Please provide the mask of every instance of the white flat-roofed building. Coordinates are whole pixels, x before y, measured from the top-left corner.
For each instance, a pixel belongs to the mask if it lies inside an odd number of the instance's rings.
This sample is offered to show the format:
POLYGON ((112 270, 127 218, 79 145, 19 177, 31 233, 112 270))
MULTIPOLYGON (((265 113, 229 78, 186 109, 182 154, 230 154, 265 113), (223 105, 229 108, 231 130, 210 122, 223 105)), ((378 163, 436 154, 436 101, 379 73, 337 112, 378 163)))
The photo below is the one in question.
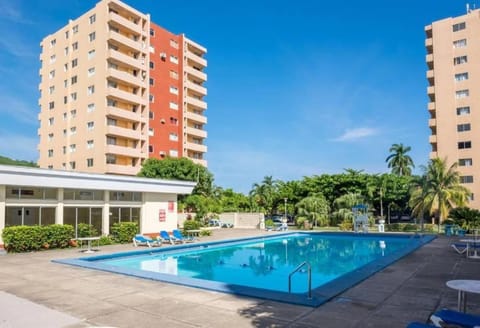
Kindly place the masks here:
POLYGON ((177 228, 177 194, 190 194, 195 186, 195 182, 156 179, 124 176, 81 173, 24 167, 0 165, 0 244, 3 244, 1 233, 6 226, 30 225, 69 224, 74 226, 76 233, 79 223, 92 224, 102 235, 108 235, 114 223, 127 222, 137 222, 140 228, 140 232, 146 234, 158 234, 160 230, 170 231, 177 228))

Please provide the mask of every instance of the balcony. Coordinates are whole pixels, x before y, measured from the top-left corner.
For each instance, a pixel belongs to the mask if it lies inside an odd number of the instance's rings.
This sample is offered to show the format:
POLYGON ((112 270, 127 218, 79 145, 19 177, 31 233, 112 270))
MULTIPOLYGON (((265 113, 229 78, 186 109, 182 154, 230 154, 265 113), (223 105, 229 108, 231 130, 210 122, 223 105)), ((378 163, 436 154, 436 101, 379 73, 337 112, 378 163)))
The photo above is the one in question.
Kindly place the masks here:
POLYGON ((194 62, 199 64, 203 67, 206 67, 207 65, 207 60, 197 55, 192 52, 187 50, 185 53, 187 59, 189 59, 194 62))
POLYGON ((428 105, 428 110, 430 111, 434 111, 435 109, 435 102, 429 102, 428 105))
POLYGON ((107 92, 107 96, 110 95, 119 99, 135 104, 141 104, 145 105, 147 104, 146 99, 144 99, 138 95, 134 94, 130 92, 123 91, 117 88, 110 87, 106 89, 109 91, 107 92))
POLYGON ((434 77, 434 71, 435 70, 431 69, 427 71, 426 75, 427 79, 433 79, 434 77))
POLYGON ((188 96, 186 96, 185 99, 187 103, 202 109, 207 109, 207 103, 201 100, 188 96))
POLYGON ((137 69, 141 69, 145 68, 145 66, 140 59, 136 59, 130 56, 124 54, 118 51, 111 49, 109 49, 108 53, 108 57, 113 59, 116 61, 120 62, 129 66, 137 69))
POLYGON ((194 67, 189 66, 185 66, 185 72, 194 76, 198 78, 203 81, 206 81, 207 79, 207 75, 203 72, 193 68, 194 67))
POLYGON ((190 161, 191 159, 195 164, 199 164, 205 167, 207 167, 207 161, 202 159, 198 159, 192 158, 189 157, 190 161))
POLYGON ((430 144, 434 144, 437 143, 437 135, 430 135, 429 138, 429 142, 430 144))
POLYGON ((427 94, 430 95, 431 95, 435 94, 435 90, 434 86, 428 86, 427 89, 427 94))
POLYGON ((116 23, 124 28, 128 29, 130 32, 135 33, 140 35, 143 32, 141 26, 136 24, 129 20, 119 15, 114 12, 110 12, 109 15, 109 21, 112 21, 116 23))
POLYGON ((112 164, 107 164, 106 167, 106 171, 105 173, 109 174, 130 175, 132 176, 137 174, 140 171, 141 167, 139 166, 131 166, 112 164))
POLYGON ((122 44, 131 49, 137 51, 145 52, 146 48, 145 46, 145 49, 140 41, 135 41, 114 31, 109 31, 108 36, 108 38, 122 44))
POLYGON ((107 145, 106 148, 106 152, 111 154, 125 156, 129 157, 140 158, 141 157, 146 158, 146 156, 144 152, 143 154, 140 148, 134 148, 115 145, 107 145))
POLYGON ((427 54, 426 57, 426 62, 429 63, 433 63, 433 54, 427 54))
POLYGON ((197 129, 192 127, 186 127, 185 132, 189 135, 202 138, 207 138, 207 132, 204 130, 197 129))
POLYGON ((432 118, 428 120, 428 126, 431 127, 436 126, 436 119, 432 118))
POLYGON ((203 124, 206 124, 207 122, 207 117, 203 115, 198 114, 191 112, 186 112, 185 115, 186 118, 193 121, 203 124))
POLYGON ((208 146, 199 144, 188 142, 185 143, 185 147, 188 151, 189 150, 202 153, 206 153, 207 151, 207 147, 208 146))
POLYGON ((433 39, 431 38, 427 38, 425 41, 425 46, 428 47, 432 47, 433 45, 433 39))
POLYGON ((141 116, 140 112, 132 112, 132 111, 111 106, 107 106, 106 114, 110 117, 122 119, 135 122, 147 123, 147 118, 141 116))
POLYGON ((115 79, 129 84, 136 87, 146 87, 146 85, 145 81, 143 81, 138 77, 124 71, 121 71, 113 68, 109 68, 108 70, 107 68, 107 77, 111 77, 115 79))
POLYGON ((188 80, 187 80, 185 84, 187 88, 192 90, 204 96, 208 95, 207 94, 207 89, 204 87, 192 82, 188 80))
POLYGON ((143 133, 139 130, 135 130, 111 125, 107 125, 106 128, 106 134, 109 135, 118 136, 131 139, 138 140, 142 140, 146 141, 147 137, 146 138, 146 134, 141 134, 143 133))

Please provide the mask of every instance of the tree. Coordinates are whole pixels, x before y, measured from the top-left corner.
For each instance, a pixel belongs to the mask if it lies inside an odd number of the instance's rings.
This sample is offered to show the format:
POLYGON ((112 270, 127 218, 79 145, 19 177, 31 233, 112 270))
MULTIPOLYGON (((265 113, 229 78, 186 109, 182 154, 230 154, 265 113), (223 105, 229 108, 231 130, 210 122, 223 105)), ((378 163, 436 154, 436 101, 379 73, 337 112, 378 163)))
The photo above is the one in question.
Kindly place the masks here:
POLYGON ((391 154, 385 159, 388 164, 388 168, 392 168, 392 173, 401 176, 410 176, 412 172, 412 168, 415 167, 412 158, 407 154, 411 149, 410 145, 405 147, 402 143, 398 144, 394 144, 390 147, 389 151, 391 154))
POLYGON ((316 225, 325 226, 329 224, 328 217, 329 211, 329 207, 327 202, 325 198, 322 194, 316 194, 302 199, 301 201, 296 204, 297 211, 298 215, 298 219, 302 219, 307 221, 316 225))
POLYGON ((161 160, 153 158, 148 159, 144 161, 141 171, 138 174, 138 176, 144 177, 174 180, 191 181, 197 182, 197 184, 193 190, 192 194, 199 194, 205 196, 210 196, 214 193, 213 179, 213 175, 203 166, 199 164, 196 164, 188 158, 172 158, 168 157, 161 160))
POLYGON ((348 193, 337 198, 334 202, 335 211, 332 214, 332 225, 335 225, 344 221, 353 221, 353 213, 352 208, 356 205, 365 203, 365 199, 361 194, 355 193, 348 193))
POLYGON ((272 176, 265 176, 261 184, 256 183, 252 186, 252 190, 250 191, 250 195, 258 206, 265 211, 267 215, 273 215, 274 213, 276 201, 278 197, 278 181, 274 180, 272 176))
POLYGON ((422 178, 418 181, 412 192, 410 200, 410 204, 413 209, 414 214, 423 216, 423 213, 428 213, 435 216, 438 220, 439 229, 441 224, 448 216, 450 210, 455 207, 460 206, 464 206, 467 204, 469 195, 471 194, 469 190, 460 184, 460 177, 457 169, 457 163, 454 163, 447 169, 446 159, 435 158, 430 160, 427 167, 422 167, 424 174, 422 178))

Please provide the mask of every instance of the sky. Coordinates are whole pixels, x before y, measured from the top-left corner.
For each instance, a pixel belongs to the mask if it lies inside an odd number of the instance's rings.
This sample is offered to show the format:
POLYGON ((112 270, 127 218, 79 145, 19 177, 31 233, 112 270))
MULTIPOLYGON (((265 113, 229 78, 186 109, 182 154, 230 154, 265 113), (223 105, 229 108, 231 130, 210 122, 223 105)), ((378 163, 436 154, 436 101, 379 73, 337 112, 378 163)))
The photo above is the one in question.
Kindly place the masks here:
MULTIPOLYGON (((279 0, 241 0, 234 2, 214 0, 191 1, 125 0, 127 4, 151 16, 152 21, 176 34, 182 33, 207 48, 207 123, 208 168, 214 175, 216 185, 246 193, 266 176, 285 181, 300 180, 305 176, 342 173, 346 169, 362 170, 367 173, 384 173, 389 171, 385 160, 393 143, 401 143, 412 148, 409 154, 416 165, 414 173, 421 173, 419 166, 426 165, 430 153, 426 86, 425 39, 424 27, 436 20, 465 14, 467 1, 463 0, 401 0, 328 1, 308 0, 291 1, 279 0)), ((53 33, 94 6, 98 0, 0 0, 0 155, 23 160, 38 161, 38 98, 40 41, 47 35, 53 33)), ((480 1, 469 1, 471 8, 480 8, 480 1)))

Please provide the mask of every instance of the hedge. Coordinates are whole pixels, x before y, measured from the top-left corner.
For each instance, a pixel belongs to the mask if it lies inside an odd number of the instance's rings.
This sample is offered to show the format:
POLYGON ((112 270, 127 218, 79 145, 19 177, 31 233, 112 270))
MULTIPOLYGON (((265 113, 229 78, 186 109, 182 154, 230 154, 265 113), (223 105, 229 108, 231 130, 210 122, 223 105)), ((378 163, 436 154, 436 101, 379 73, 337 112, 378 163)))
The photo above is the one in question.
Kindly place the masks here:
POLYGON ((139 232, 139 227, 137 223, 133 222, 122 222, 120 223, 114 223, 111 230, 111 233, 114 241, 118 243, 128 243, 132 242, 133 237, 139 232))
POLYGON ((61 225, 55 224, 53 225, 41 226, 37 225, 33 226, 13 226, 4 228, 2 235, 5 249, 9 252, 20 252, 37 251, 43 248, 45 249, 54 248, 64 248, 69 246, 70 240, 74 238, 74 228, 70 225, 61 225))

